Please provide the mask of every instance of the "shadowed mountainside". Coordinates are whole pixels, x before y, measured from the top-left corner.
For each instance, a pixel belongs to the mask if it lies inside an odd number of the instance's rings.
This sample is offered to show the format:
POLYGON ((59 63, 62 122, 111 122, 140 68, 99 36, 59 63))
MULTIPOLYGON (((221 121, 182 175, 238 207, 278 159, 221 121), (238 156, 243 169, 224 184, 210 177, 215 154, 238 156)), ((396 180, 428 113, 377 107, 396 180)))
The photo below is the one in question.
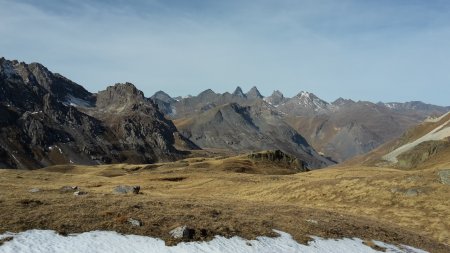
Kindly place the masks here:
POLYGON ((69 163, 90 164, 126 162, 146 163, 171 160, 181 157, 182 153, 174 148, 175 138, 181 138, 171 121, 166 120, 152 101, 143 97, 142 92, 137 90, 132 84, 118 84, 96 94, 92 94, 79 85, 58 74, 54 74, 38 63, 27 64, 22 62, 5 60, 0 58, 0 127, 0 166, 11 168, 37 168, 54 164, 64 164, 69 163))

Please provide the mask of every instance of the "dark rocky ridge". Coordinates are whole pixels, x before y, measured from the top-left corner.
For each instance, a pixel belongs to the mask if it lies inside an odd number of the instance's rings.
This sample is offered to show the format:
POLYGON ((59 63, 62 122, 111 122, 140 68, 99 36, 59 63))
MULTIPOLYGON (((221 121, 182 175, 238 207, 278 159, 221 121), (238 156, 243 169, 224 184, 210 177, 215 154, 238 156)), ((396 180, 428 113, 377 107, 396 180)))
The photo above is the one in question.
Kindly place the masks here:
POLYGON ((156 105, 131 84, 118 84, 98 93, 98 95, 92 94, 79 85, 58 74, 54 74, 38 63, 28 64, 16 61, 10 61, 0 58, 0 148, 0 166, 10 168, 38 168, 49 165, 73 163, 82 164, 116 163, 120 162, 143 163, 171 160, 181 157, 183 153, 174 147, 176 137, 180 137, 173 123, 165 118, 156 105))

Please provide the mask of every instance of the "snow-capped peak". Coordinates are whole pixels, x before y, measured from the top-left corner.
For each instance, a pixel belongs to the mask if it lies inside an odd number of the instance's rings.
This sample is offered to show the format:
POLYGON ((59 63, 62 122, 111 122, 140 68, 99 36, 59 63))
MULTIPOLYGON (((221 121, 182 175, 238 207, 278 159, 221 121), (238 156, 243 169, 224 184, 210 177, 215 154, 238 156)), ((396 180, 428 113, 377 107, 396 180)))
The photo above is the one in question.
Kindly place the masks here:
POLYGON ((328 103, 326 101, 322 100, 312 93, 304 91, 302 91, 295 97, 294 98, 298 104, 315 110, 325 109, 328 107, 328 103))

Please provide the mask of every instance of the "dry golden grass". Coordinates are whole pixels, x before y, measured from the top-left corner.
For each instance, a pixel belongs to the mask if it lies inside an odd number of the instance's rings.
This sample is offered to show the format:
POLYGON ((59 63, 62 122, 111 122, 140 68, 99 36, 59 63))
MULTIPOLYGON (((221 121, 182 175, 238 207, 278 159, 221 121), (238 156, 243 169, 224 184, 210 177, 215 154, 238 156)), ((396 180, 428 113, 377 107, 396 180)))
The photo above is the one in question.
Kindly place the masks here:
POLYGON ((291 175, 276 175, 290 172, 271 164, 257 163, 241 157, 191 158, 175 162, 150 165, 134 165, 120 164, 89 167, 83 166, 55 166, 35 171, 0 170, 0 233, 9 230, 17 231, 33 228, 43 228, 54 229, 63 233, 88 231, 96 229, 115 230, 120 232, 156 236, 170 241, 168 231, 179 225, 187 224, 199 229, 206 228, 209 235, 195 239, 207 239, 217 234, 228 236, 239 235, 251 238, 260 235, 271 235, 271 229, 279 229, 293 234, 296 239, 306 242, 308 234, 329 237, 356 236, 367 240, 376 239, 396 243, 403 243, 423 248, 435 252, 448 252, 450 241, 450 186, 440 183, 437 174, 441 168, 450 168, 450 163, 412 171, 404 171, 385 168, 363 167, 338 167, 291 175), (124 184, 141 186, 143 194, 135 195, 117 195, 112 193, 112 187, 124 184), (82 196, 74 196, 70 193, 62 193, 58 190, 65 185, 76 185, 89 194, 82 196), (132 227, 125 221, 131 217, 142 220, 145 226, 137 228, 132 227), (418 191, 417 196, 409 196, 405 193, 409 188, 418 191), (239 171, 259 174, 236 173, 236 167, 245 169, 239 171), (40 192, 34 193, 28 192, 32 188, 40 188, 40 192))

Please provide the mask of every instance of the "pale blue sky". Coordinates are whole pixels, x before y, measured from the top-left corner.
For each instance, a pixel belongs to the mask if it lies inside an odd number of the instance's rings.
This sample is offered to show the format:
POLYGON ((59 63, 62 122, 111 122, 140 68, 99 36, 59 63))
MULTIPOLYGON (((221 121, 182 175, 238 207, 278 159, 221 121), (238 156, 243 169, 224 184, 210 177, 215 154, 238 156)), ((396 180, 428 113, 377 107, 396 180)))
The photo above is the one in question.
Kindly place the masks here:
POLYGON ((95 92, 117 82, 131 81, 148 96, 159 90, 164 90, 173 96, 195 94, 209 88, 218 92, 231 91, 239 84, 245 91, 256 85, 264 95, 269 95, 275 88, 283 91, 286 96, 292 96, 303 90, 309 91, 330 102, 339 97, 378 102, 421 100, 433 104, 450 105, 450 1, 428 0, 304 0, 229 0, 225 1, 177 0, 93 1, 71 0, 0 0, 0 56, 28 62, 36 61, 95 92))

